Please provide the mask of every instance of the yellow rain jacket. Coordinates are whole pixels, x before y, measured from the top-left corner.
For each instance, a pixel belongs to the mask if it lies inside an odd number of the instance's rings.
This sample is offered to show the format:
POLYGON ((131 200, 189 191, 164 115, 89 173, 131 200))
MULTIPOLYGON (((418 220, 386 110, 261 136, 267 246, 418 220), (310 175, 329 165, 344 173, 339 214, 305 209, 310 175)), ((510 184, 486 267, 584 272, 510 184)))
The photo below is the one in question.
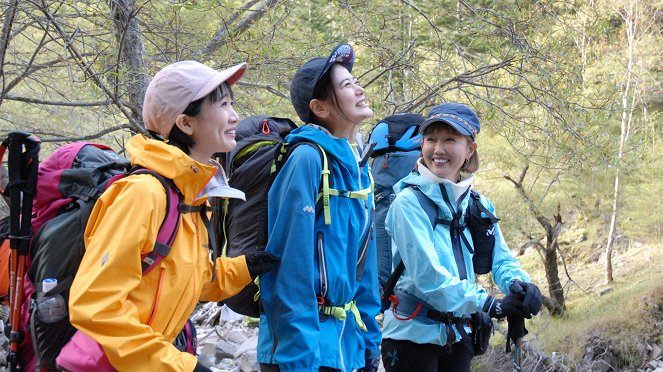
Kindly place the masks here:
MULTIPOLYGON (((198 361, 194 355, 178 351, 172 343, 199 301, 220 301, 237 293, 251 281, 244 257, 216 259, 216 279, 212 281, 213 263, 209 257, 208 235, 199 213, 185 213, 181 215, 179 229, 170 252, 157 267, 143 277, 140 257, 153 249, 158 231, 166 213, 166 194, 160 182, 152 175, 133 175, 114 182, 96 202, 85 231, 86 252, 71 288, 69 304, 71 323, 100 344, 114 367, 121 371, 192 371, 198 361)), ((136 135, 126 145, 133 164, 151 169, 172 180, 184 196, 183 203, 199 206, 207 201, 207 196, 197 197, 220 168, 198 163, 178 149, 165 143, 136 135)), ((241 194, 231 188, 229 194, 241 194)))

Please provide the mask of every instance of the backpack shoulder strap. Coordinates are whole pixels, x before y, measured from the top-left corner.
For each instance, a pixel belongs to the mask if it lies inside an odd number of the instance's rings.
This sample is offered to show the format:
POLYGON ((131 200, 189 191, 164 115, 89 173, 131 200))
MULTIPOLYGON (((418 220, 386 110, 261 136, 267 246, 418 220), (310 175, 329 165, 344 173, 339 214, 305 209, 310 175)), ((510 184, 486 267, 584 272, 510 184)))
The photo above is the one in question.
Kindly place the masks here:
POLYGON ((468 212, 472 213, 471 212, 476 209, 480 211, 477 217, 480 217, 480 213, 483 212, 491 222, 493 224, 497 223, 500 220, 492 213, 481 203, 480 198, 480 192, 473 190, 471 190, 469 203, 468 206, 468 212))
POLYGON ((335 191, 331 186, 330 172, 328 158, 323 148, 315 142, 303 141, 290 146, 285 145, 282 149, 282 152, 277 161, 276 169, 280 169, 296 148, 302 145, 307 145, 317 150, 321 159, 321 168, 322 166, 320 189, 316 200, 316 204, 320 204, 324 214, 325 222, 327 225, 331 224, 331 218, 329 197, 332 195, 332 190, 335 191))
MULTIPOLYGON (((415 185, 409 185, 410 188, 417 198, 422 208, 428 217, 432 227, 435 228, 438 219, 437 212, 437 205, 429 198, 415 185)), ((382 297, 383 306, 382 311, 386 310, 388 306, 388 301, 390 301, 390 296, 393 295, 395 286, 405 270, 404 262, 401 259, 396 268, 384 286, 382 297)))
POLYGON ((147 174, 151 175, 160 181, 166 192, 167 210, 166 215, 159 229, 156 242, 153 250, 142 258, 142 267, 143 275, 146 275, 164 259, 170 252, 172 244, 178 230, 181 212, 179 206, 181 199, 181 194, 174 184, 172 180, 166 178, 152 170, 144 168, 136 168, 129 174, 147 174))
POLYGON ((428 217, 433 228, 437 225, 438 215, 437 210, 437 206, 433 200, 426 196, 420 188, 414 185, 411 185, 410 188, 417 198, 422 208, 428 217))

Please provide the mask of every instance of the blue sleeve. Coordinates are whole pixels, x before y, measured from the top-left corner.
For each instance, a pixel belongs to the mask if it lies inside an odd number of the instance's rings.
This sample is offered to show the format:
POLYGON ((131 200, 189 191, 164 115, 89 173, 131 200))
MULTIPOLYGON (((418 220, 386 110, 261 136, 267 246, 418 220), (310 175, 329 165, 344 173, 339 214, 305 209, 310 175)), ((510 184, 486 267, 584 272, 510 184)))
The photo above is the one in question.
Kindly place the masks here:
MULTIPOLYGON (((495 246, 493 252, 492 275, 495 282, 504 294, 509 294, 509 283, 514 280, 520 280, 524 282, 530 282, 531 280, 527 273, 522 269, 519 262, 511 253, 510 249, 507 244, 500 229, 499 224, 495 224, 495 246)), ((482 204, 494 215, 496 215, 494 206, 490 200, 482 195, 481 200, 482 204)))
POLYGON ((274 181, 268 196, 268 219, 269 239, 266 251, 280 258, 280 264, 278 268, 261 276, 261 296, 268 325, 275 343, 274 360, 283 371, 294 370, 319 370, 319 322, 315 282, 315 261, 314 232, 316 197, 318 192, 321 172, 321 160, 318 151, 310 146, 302 145, 294 150, 274 181))
MULTIPOLYGON (((367 328, 367 332, 364 333, 364 338, 366 349, 366 357, 376 359, 380 357, 380 347, 382 336, 376 317, 379 312, 381 305, 379 294, 378 274, 375 230, 375 223, 374 219, 370 231, 371 237, 369 241, 367 261, 366 261, 363 275, 360 282, 356 297, 357 304, 361 317, 367 328)), ((372 199, 372 195, 368 199, 372 199)))
MULTIPOLYGON (((485 290, 471 281, 467 280, 461 280, 456 274, 455 261, 450 247, 451 243, 449 234, 442 231, 446 227, 438 225, 434 231, 427 215, 421 207, 417 198, 408 188, 399 193, 389 210, 386 221, 387 228, 392 238, 393 248, 397 250, 394 260, 394 266, 399 258, 403 260, 406 268, 401 282, 405 279, 410 279, 413 286, 413 294, 433 308, 442 312, 453 312, 458 315, 465 314, 470 314, 480 310, 487 297, 485 290)), ((405 291, 409 283, 404 283, 405 291)))

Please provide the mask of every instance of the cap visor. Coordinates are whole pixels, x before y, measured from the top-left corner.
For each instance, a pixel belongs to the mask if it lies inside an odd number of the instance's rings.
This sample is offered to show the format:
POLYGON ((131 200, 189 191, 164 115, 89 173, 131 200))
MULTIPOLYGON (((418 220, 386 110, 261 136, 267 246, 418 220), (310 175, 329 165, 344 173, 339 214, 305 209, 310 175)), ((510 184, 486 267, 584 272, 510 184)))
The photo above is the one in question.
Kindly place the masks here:
POLYGON ((452 121, 444 120, 437 118, 432 118, 425 121, 420 127, 419 133, 423 134, 428 127, 433 124, 437 123, 441 123, 449 125, 459 133, 474 138, 472 133, 464 126, 458 123, 452 121))
POLYGON ((243 75, 247 67, 247 63, 241 63, 239 64, 218 72, 206 83, 192 99, 192 102, 200 99, 206 96, 210 93, 216 88, 220 85, 225 82, 229 85, 232 85, 238 81, 243 75))

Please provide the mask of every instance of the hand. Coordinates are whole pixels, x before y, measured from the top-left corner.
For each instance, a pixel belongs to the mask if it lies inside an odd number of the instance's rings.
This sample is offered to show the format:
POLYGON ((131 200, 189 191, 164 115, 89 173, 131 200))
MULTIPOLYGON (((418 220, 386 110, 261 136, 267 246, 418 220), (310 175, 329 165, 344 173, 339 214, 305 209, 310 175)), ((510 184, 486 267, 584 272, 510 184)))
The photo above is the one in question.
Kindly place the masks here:
POLYGON ((197 362, 193 372, 211 372, 211 369, 205 366, 199 362, 197 362))
POLYGON ((527 283, 520 281, 516 280, 511 284, 510 288, 510 292, 518 295, 520 299, 522 299, 524 308, 527 313, 531 315, 537 315, 540 310, 542 306, 542 296, 539 288, 535 284, 531 283, 527 283))
POLYGON ((375 358, 371 359, 366 359, 364 367, 356 371, 359 372, 377 372, 379 368, 380 364, 380 358, 375 358))
POLYGON ((518 294, 510 293, 502 299, 496 299, 491 296, 488 297, 484 306, 484 311, 488 313, 493 318, 501 319, 508 316, 510 317, 531 318, 531 316, 525 311, 522 300, 518 299, 518 294))
POLYGON ((277 257, 270 254, 264 251, 257 251, 245 255, 246 262, 249 273, 252 279, 254 279, 259 275, 271 270, 277 266, 280 261, 277 257))

